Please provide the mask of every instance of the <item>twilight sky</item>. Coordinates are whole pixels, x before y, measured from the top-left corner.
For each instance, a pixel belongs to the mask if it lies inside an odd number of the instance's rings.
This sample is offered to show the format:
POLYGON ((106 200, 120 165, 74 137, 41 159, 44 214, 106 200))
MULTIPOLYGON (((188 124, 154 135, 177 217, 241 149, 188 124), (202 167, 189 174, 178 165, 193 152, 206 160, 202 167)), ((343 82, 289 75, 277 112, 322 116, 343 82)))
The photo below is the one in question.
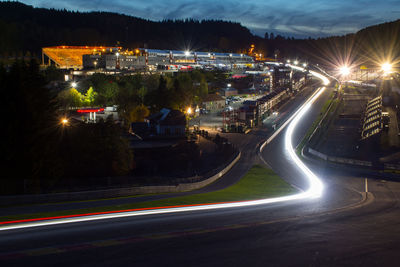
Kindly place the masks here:
POLYGON ((240 22, 254 33, 263 36, 266 31, 297 37, 340 35, 356 31, 367 26, 400 19, 400 9, 399 0, 264 0, 145 0, 21 0, 24 3, 39 7, 85 11, 107 11, 120 13, 153 20, 190 18, 199 19, 220 19, 240 22))

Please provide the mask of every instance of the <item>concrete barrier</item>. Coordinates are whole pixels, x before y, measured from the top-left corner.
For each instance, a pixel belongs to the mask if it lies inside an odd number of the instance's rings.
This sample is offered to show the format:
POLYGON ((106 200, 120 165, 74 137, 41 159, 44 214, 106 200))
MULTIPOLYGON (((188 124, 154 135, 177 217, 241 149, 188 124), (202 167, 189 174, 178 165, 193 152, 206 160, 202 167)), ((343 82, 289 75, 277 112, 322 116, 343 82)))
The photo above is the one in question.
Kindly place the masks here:
POLYGON ((78 201, 98 199, 131 196, 145 194, 170 193, 182 192, 195 190, 201 188, 214 182, 228 172, 239 160, 241 156, 241 152, 223 169, 216 174, 200 182, 188 183, 182 183, 177 185, 165 186, 148 186, 134 187, 87 191, 73 192, 48 194, 28 195, 0 196, 0 206, 5 206, 27 204, 33 204, 68 201, 78 201))
POLYGON ((393 164, 385 163, 384 166, 385 169, 394 170, 400 170, 400 164, 393 164))
POLYGON ((308 148, 308 152, 313 155, 326 161, 328 159, 327 155, 326 155, 322 153, 317 151, 310 148, 308 148))
POLYGON ((312 155, 325 161, 327 161, 344 164, 353 165, 363 166, 372 167, 372 162, 368 161, 365 161, 354 159, 345 158, 337 157, 330 156, 322 153, 310 148, 308 148, 308 153, 312 155))

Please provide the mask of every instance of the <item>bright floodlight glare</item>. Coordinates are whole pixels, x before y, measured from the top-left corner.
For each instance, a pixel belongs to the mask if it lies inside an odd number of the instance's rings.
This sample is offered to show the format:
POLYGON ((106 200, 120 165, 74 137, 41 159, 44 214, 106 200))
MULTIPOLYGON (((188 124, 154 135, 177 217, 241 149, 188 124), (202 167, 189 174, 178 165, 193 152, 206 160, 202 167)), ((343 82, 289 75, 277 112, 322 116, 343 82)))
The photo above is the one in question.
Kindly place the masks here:
POLYGON ((71 85, 74 89, 77 85, 77 83, 76 82, 72 82, 71 85))
POLYGON ((347 66, 341 66, 339 70, 341 75, 345 76, 350 74, 350 68, 347 66))
POLYGON ((189 51, 185 51, 185 56, 189 56, 190 54, 190 52, 189 51))
POLYGON ((68 119, 66 118, 62 118, 61 121, 62 124, 64 125, 68 124, 68 119))
POLYGON ((296 59, 294 62, 295 65, 298 65, 298 61, 296 59))
POLYGON ((386 73, 387 73, 391 72, 392 68, 392 64, 386 62, 387 63, 383 63, 381 66, 381 70, 386 73))
POLYGON ((303 67, 306 67, 307 65, 307 63, 303 63, 303 67))
POLYGON ((118 57, 120 55, 117 51, 116 56, 118 57))
POLYGON ((288 60, 287 59, 287 63, 290 63, 292 61, 288 60))
POLYGON ((187 114, 189 114, 189 116, 192 112, 192 111, 191 107, 188 107, 187 110, 187 114))

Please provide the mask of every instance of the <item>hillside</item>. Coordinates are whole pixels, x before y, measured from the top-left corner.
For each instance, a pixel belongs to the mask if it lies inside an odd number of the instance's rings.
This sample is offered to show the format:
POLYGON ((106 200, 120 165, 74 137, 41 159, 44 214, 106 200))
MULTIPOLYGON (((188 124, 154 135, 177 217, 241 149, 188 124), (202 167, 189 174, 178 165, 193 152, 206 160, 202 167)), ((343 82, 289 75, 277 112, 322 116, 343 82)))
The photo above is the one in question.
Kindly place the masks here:
POLYGON ((283 37, 279 35, 266 34, 266 39, 254 35, 239 23, 216 20, 208 20, 198 21, 189 19, 185 20, 172 20, 157 22, 130 16, 107 12, 76 12, 72 11, 37 8, 17 2, 0 2, 0 31, 3 35, 0 39, 0 56, 21 55, 28 51, 39 56, 41 47, 59 45, 100 45, 113 46, 118 45, 128 48, 144 47, 177 50, 186 50, 226 52, 245 52, 253 42, 256 46, 257 52, 273 58, 276 52, 279 58, 300 58, 305 60, 328 64, 334 61, 343 62, 350 58, 357 62, 372 61, 386 57, 396 58, 400 56, 400 20, 373 26, 363 29, 356 33, 342 36, 303 40, 283 37))
POLYGON ((249 30, 238 23, 210 20, 204 21, 184 20, 155 22, 130 16, 106 12, 91 12, 87 13, 50 9, 36 8, 17 2, 0 2, 0 30, 2 34, 0 45, 0 52, 31 51, 38 53, 41 47, 64 44, 73 45, 116 45, 118 41, 121 46, 128 47, 142 47, 146 45, 151 48, 172 49, 185 49, 227 51, 235 51, 247 48, 250 42, 261 38, 254 36, 249 30))
POLYGON ((333 62, 337 65, 347 64, 352 65, 359 65, 364 64, 372 66, 378 65, 385 61, 395 62, 400 60, 400 20, 395 21, 372 26, 365 28, 355 33, 342 36, 336 36, 303 42, 300 45, 305 53, 311 56, 315 60, 329 64, 333 62))

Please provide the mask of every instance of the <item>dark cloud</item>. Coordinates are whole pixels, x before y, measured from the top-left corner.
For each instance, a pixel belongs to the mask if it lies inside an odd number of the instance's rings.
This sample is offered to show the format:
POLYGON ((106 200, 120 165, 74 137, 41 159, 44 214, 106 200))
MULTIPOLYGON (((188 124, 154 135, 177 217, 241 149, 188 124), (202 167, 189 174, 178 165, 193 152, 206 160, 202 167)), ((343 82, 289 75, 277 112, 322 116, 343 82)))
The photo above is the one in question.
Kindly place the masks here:
POLYGON ((332 0, 328 1, 322 0, 298 0, 294 1, 272 0, 268 1, 262 0, 241 1, 233 0, 218 1, 214 0, 167 0, 94 0, 90 1, 82 0, 21 0, 25 3, 40 7, 63 8, 82 11, 106 11, 122 13, 153 20, 174 19, 192 18, 197 19, 221 19, 240 22, 256 34, 263 36, 266 31, 297 37, 340 35, 356 31, 367 26, 398 19, 400 11, 397 11, 398 0, 379 1, 373 0, 332 0))

